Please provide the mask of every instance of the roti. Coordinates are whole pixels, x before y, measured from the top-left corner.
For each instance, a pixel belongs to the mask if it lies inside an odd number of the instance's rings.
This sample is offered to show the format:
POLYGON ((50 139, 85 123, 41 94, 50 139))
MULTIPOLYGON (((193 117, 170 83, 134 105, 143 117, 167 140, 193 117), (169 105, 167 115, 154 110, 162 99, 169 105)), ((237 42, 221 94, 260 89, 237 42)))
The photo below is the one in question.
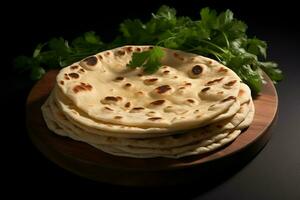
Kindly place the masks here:
MULTIPOLYGON (((132 139, 122 138, 110 136, 103 136, 96 134, 92 133, 77 126, 70 122, 66 116, 60 111, 53 99, 53 94, 51 94, 48 100, 45 105, 45 112, 50 113, 51 117, 50 118, 70 135, 75 134, 76 140, 80 139, 80 140, 88 143, 101 144, 128 146, 145 147, 164 148, 177 147, 197 142, 198 141, 209 138, 214 137, 219 134, 222 134, 222 132, 234 129, 237 125, 243 121, 247 115, 250 109, 249 103, 244 103, 241 107, 240 111, 236 113, 235 116, 217 123, 208 126, 204 128, 197 129, 189 131, 183 134, 178 134, 170 136, 159 137, 146 139, 132 139)), ((56 131, 55 129, 52 131, 56 131)))
POLYGON ((126 46, 111 50, 105 51, 85 59, 61 70, 57 77, 57 84, 62 94, 68 98, 77 108, 87 114, 90 118, 99 120, 103 122, 136 127, 149 128, 166 128, 170 131, 182 130, 204 126, 212 119, 228 110, 236 101, 240 87, 240 78, 230 69, 213 60, 194 54, 164 48, 165 55, 162 61, 163 66, 156 73, 149 75, 144 73, 140 68, 134 69, 125 66, 130 61, 133 52, 148 50, 152 46, 126 46))
MULTIPOLYGON (((225 132, 217 134, 207 133, 202 135, 202 139, 198 141, 191 144, 173 148, 154 148, 136 147, 129 144, 120 146, 119 145, 103 144, 104 143, 98 144, 92 143, 97 140, 92 140, 92 142, 88 142, 82 139, 81 135, 76 134, 73 130, 67 127, 61 127, 61 121, 54 119, 57 119, 51 110, 51 107, 48 102, 42 106, 44 117, 50 130, 55 132, 62 136, 66 136, 70 137, 75 140, 87 142, 89 144, 101 150, 114 155, 131 157, 140 158, 163 157, 172 158, 178 158, 190 155, 205 153, 212 151, 230 142, 236 138, 240 133, 240 131, 225 132)), ((127 142, 131 139, 125 139, 127 142)))
POLYGON ((188 156, 201 154, 210 152, 220 148, 228 144, 237 138, 241 132, 240 130, 236 130, 232 132, 228 134, 229 133, 224 133, 223 138, 222 136, 220 140, 215 140, 212 142, 209 140, 205 141, 204 139, 202 146, 200 142, 193 147, 189 146, 193 149, 191 150, 179 153, 176 153, 177 148, 169 151, 162 152, 160 151, 152 152, 152 150, 149 151, 144 149, 139 149, 130 147, 126 147, 120 148, 112 146, 106 145, 100 145, 90 144, 93 146, 107 153, 118 156, 122 156, 136 158, 149 158, 160 157, 173 158, 177 159, 179 158, 188 156), (175 152, 171 155, 170 152, 175 152))
POLYGON ((96 54, 62 69, 57 76, 55 87, 42 107, 42 113, 48 128, 56 134, 86 143, 112 155, 140 158, 149 158, 156 157, 177 158, 211 152, 228 144, 238 137, 242 130, 248 127, 253 120, 255 110, 250 89, 233 71, 214 60, 194 54, 163 48, 165 54, 162 60, 162 65, 156 73, 146 75, 141 68, 130 68, 125 65, 131 60, 133 53, 149 50, 153 46, 125 46, 96 54))

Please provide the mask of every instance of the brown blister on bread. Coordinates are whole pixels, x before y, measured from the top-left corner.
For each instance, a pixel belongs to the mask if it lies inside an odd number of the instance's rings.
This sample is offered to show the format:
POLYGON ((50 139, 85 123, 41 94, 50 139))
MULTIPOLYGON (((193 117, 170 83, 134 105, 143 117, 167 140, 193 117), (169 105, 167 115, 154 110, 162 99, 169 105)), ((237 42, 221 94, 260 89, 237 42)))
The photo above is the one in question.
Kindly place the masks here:
POLYGON ((157 82, 158 78, 149 78, 151 79, 146 79, 142 82, 144 82, 144 84, 148 85, 153 84, 157 82))
POLYGON ((221 103, 226 102, 232 100, 236 100, 236 97, 232 96, 230 96, 220 101, 223 102, 221 103))
POLYGON ((242 89, 240 89, 238 95, 239 96, 241 96, 246 92, 242 89))
POLYGON ((125 51, 121 50, 118 50, 116 53, 117 56, 124 56, 125 55, 125 51))
POLYGON ((223 80, 223 77, 209 81, 205 84, 206 86, 214 84, 219 82, 223 80))
POLYGON ((161 120, 163 118, 159 117, 151 117, 149 118, 148 119, 148 120, 153 121, 161 120))
POLYGON ((134 94, 137 96, 144 96, 144 92, 140 91, 139 91, 134 94))
POLYGON ((126 47, 126 51, 128 52, 132 52, 132 50, 133 52, 132 47, 126 47))
POLYGON ((69 76, 67 76, 69 75, 65 73, 64 76, 65 81, 66 80, 70 80, 69 76))
POLYGON ((79 74, 75 73, 69 73, 68 76, 74 79, 78 79, 79 78, 79 74))
POLYGON ((124 77, 117 77, 116 76, 115 81, 121 81, 125 79, 124 77))
POLYGON ((221 67, 217 70, 219 71, 217 72, 224 73, 228 72, 228 69, 224 68, 225 67, 221 67))
POLYGON ((194 75, 198 75, 202 73, 203 69, 200 65, 196 65, 192 68, 192 72, 194 75))
POLYGON ((195 100, 191 99, 189 99, 185 100, 189 103, 194 104, 195 102, 195 100))
POLYGON ((132 86, 132 84, 131 83, 127 83, 123 86, 126 88, 128 88, 132 86))
POLYGON ((77 65, 73 65, 75 66, 71 66, 70 69, 73 70, 78 69, 80 67, 77 65))
POLYGON ((123 98, 119 96, 114 97, 116 96, 106 96, 105 98, 101 100, 101 103, 106 104, 116 104, 118 102, 122 101, 123 98))
POLYGON ((109 107, 105 106, 104 109, 104 110, 109 111, 113 111, 113 109, 109 107))
POLYGON ((116 120, 122 119, 122 116, 114 116, 114 119, 118 119, 116 120))
POLYGON ((190 78, 194 78, 192 79, 199 78, 201 76, 203 76, 204 67, 205 68, 207 67, 203 64, 198 64, 196 65, 195 65, 189 70, 187 72, 190 78))
POLYGON ((207 61, 208 66, 209 65, 212 65, 214 63, 212 62, 214 61, 211 60, 207 61))
POLYGON ((93 56, 91 56, 87 58, 82 61, 84 62, 88 65, 91 66, 95 66, 96 65, 98 61, 97 57, 93 56))
POLYGON ((152 106, 158 106, 164 104, 165 100, 157 100, 152 102, 149 104, 152 106))
POLYGON ((168 85, 161 85, 163 86, 158 86, 160 87, 155 88, 156 93, 161 94, 165 93, 170 90, 171 90, 171 87, 168 85))
POLYGON ((91 91, 93 87, 89 84, 87 83, 82 83, 81 81, 80 85, 77 85, 73 87, 73 92, 76 93, 83 91, 91 91))
POLYGON ((128 101, 124 106, 124 107, 129 108, 131 105, 130 101, 129 103, 128 101))
POLYGON ((118 101, 118 98, 113 96, 108 96, 104 98, 106 99, 104 100, 109 101, 118 101))
POLYGON ((237 81, 238 80, 234 80, 230 81, 224 84, 224 86, 229 87, 234 85, 237 81))
POLYGON ((165 70, 164 72, 163 70, 163 75, 167 75, 171 72, 169 70, 165 70))
POLYGON ((205 92, 209 90, 210 88, 211 87, 206 87, 202 89, 201 92, 205 92))
POLYGON ((136 113, 141 111, 145 109, 146 108, 140 107, 135 107, 131 109, 130 112, 131 113, 136 113))
POLYGON ((86 71, 82 68, 78 70, 78 73, 82 74, 83 73, 86 71))

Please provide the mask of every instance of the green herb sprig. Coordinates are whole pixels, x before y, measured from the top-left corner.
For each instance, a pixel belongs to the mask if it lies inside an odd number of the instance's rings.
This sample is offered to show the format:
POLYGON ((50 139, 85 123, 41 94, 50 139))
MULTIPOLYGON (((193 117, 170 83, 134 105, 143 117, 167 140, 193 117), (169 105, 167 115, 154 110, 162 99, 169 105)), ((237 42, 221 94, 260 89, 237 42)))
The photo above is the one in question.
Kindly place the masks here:
POLYGON ((151 50, 139 53, 134 53, 132 59, 127 66, 133 68, 138 67, 142 67, 146 73, 153 73, 158 70, 161 65, 161 59, 164 55, 163 51, 159 46, 173 49, 177 49, 202 55, 215 59, 235 71, 244 82, 249 85, 253 93, 260 93, 263 82, 262 70, 276 83, 284 78, 277 64, 266 60, 267 56, 267 43, 257 38, 249 38, 246 33, 247 25, 243 22, 235 18, 230 10, 218 14, 215 10, 207 8, 201 9, 199 20, 193 20, 188 17, 176 16, 176 10, 167 6, 162 6, 147 22, 143 22, 139 19, 127 20, 120 24, 120 34, 110 43, 105 43, 100 40, 100 37, 93 32, 88 32, 70 42, 62 38, 55 38, 46 43, 37 45, 32 57, 21 56, 15 59, 15 66, 21 71, 30 71, 32 79, 39 79, 47 70, 66 66, 83 58, 103 50, 128 44, 135 44, 140 45, 147 44, 156 45, 151 50))

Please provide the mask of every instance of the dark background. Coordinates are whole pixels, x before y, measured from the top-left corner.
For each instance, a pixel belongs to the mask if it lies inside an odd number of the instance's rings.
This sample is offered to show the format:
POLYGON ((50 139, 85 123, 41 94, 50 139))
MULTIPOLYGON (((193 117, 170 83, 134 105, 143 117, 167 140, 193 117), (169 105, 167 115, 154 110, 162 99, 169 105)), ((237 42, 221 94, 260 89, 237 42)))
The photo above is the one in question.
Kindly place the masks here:
POLYGON ((290 0, 284 1, 226 1, 209 0, 191 1, 134 1, 100 0, 96 3, 82 0, 78 3, 66 3, 51 1, 40 1, 40 3, 20 2, 8 2, 3 8, 1 15, 2 37, 1 44, 4 63, 1 69, 2 71, 1 81, 3 113, 2 128, 2 139, 3 157, 5 161, 1 166, 6 168, 2 171, 6 187, 13 190, 9 195, 19 195, 39 197, 38 192, 42 192, 45 196, 52 195, 59 197, 65 195, 69 197, 83 195, 95 195, 99 198, 107 197, 112 198, 156 199, 163 198, 190 199, 300 199, 300 134, 298 130, 300 108, 299 45, 299 13, 298 6, 290 0), (101 34, 105 41, 109 41, 117 34, 118 24, 127 18, 140 18, 146 20, 150 17, 150 12, 155 12, 162 3, 175 7, 180 15, 185 15, 197 18, 200 8, 207 6, 221 11, 229 8, 234 12, 236 17, 246 22, 249 28, 248 34, 266 40, 269 45, 268 58, 279 63, 285 75, 285 80, 278 84, 277 89, 279 96, 279 118, 272 132, 273 136, 268 144, 256 157, 243 167, 236 170, 231 176, 217 177, 212 177, 218 181, 209 182, 206 187, 200 187, 196 184, 171 188, 144 189, 120 187, 97 183, 76 176, 60 168, 45 158, 31 143, 27 135, 25 124, 25 101, 33 83, 21 74, 16 74, 12 68, 12 59, 19 54, 31 55, 34 47, 40 42, 46 41, 50 38, 61 36, 71 39, 83 32, 93 30, 101 34), (22 193, 18 192, 26 188, 22 193))

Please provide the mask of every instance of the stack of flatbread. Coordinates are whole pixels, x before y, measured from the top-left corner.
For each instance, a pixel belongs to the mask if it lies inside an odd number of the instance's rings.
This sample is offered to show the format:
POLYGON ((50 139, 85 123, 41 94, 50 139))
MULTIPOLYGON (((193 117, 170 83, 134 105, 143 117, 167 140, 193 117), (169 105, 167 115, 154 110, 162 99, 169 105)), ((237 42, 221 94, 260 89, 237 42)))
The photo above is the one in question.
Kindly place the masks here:
POLYGON ((47 100, 42 107, 43 115, 49 129, 58 135, 70 137, 75 140, 87 143, 103 151, 113 155, 140 158, 161 157, 176 158, 209 152, 217 149, 231 142, 238 137, 242 130, 246 128, 251 124, 254 114, 254 108, 250 90, 233 71, 214 60, 194 54, 163 48, 165 54, 162 60, 162 66, 153 74, 145 74, 142 68, 130 68, 126 66, 132 58, 133 53, 147 51, 154 47, 148 46, 125 46, 96 54, 62 69, 57 76, 55 87, 47 100))

